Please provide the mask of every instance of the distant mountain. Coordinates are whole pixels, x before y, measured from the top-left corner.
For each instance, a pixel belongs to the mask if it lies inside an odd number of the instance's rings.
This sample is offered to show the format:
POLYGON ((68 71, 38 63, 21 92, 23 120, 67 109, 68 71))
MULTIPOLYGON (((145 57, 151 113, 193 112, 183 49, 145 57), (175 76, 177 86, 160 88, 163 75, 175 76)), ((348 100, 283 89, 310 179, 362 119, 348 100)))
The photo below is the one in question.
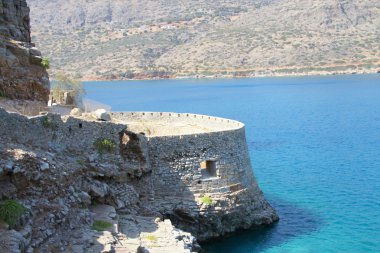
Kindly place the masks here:
POLYGON ((52 74, 63 71, 84 79, 171 77, 192 76, 233 76, 274 75, 346 72, 374 72, 380 70, 380 1, 376 0, 351 1, 347 0, 201 0, 28 0, 31 9, 32 37, 41 50, 51 58, 52 74))

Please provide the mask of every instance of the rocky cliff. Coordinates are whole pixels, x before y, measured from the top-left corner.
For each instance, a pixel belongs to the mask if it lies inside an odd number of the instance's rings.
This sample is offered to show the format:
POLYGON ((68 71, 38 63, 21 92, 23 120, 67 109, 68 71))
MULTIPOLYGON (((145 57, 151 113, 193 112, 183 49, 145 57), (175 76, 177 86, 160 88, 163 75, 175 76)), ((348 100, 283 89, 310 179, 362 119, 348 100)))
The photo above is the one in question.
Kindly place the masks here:
POLYGON ((265 199, 253 175, 246 145, 244 125, 235 121, 201 115, 165 113, 112 113, 112 122, 102 122, 91 120, 86 116, 71 117, 55 115, 43 115, 29 118, 0 109, 0 252, 63 252, 72 253, 95 252, 160 252, 181 253, 199 251, 199 246, 194 236, 201 240, 219 237, 237 230, 270 224, 278 220, 277 214, 265 199), (179 133, 150 135, 154 130, 136 128, 136 124, 156 122, 156 130, 171 126, 164 122, 168 120, 178 124, 198 125, 198 129, 210 129, 191 134, 179 133), (16 210, 15 215, 8 215, 10 210, 16 210))
POLYGON ((34 46, 31 42, 30 29, 29 8, 25 0, 0 0, 0 95, 14 99, 21 99, 47 101, 49 90, 49 79, 45 68, 41 66, 42 59, 41 54, 34 46))

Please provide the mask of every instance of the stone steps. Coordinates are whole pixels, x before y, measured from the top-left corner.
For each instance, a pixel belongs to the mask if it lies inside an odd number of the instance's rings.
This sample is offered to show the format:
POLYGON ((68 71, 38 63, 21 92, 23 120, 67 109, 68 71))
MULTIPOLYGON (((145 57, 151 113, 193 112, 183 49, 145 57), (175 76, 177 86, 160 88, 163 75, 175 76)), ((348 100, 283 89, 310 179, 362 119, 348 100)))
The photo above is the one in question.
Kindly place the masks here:
POLYGON ((116 253, 134 253, 137 252, 129 249, 125 246, 117 246, 119 245, 113 247, 113 252, 116 253))
POLYGON ((137 249, 139 245, 146 249, 151 253, 184 253, 191 252, 185 247, 185 243, 176 239, 177 236, 176 231, 169 220, 161 221, 156 219, 156 217, 142 217, 137 216, 133 217, 128 215, 121 215, 119 224, 120 232, 126 236, 121 240, 122 244, 129 248, 137 249))
POLYGON ((175 229, 169 220, 162 221, 154 217, 137 216, 127 215, 119 215, 117 220, 115 219, 117 216, 114 208, 106 205, 100 205, 90 208, 94 215, 94 220, 100 220, 107 221, 113 225, 104 232, 96 232, 94 239, 99 243, 92 248, 93 252, 97 251, 107 253, 111 252, 120 253, 136 253, 140 247, 144 248, 151 253, 188 253, 191 251, 186 248, 192 243, 190 234, 175 229), (188 238, 186 240, 176 238, 188 238), (104 245, 103 249, 100 248, 104 245))

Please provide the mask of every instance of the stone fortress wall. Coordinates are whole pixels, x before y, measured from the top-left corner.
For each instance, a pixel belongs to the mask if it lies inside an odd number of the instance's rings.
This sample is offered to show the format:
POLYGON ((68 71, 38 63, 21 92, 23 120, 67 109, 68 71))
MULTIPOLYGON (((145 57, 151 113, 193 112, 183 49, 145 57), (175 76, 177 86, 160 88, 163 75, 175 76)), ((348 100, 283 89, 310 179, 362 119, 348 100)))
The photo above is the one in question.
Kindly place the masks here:
POLYGON ((155 112, 128 112, 126 113, 113 113, 112 118, 126 122, 154 122, 159 128, 163 128, 180 123, 181 125, 201 126, 201 129, 195 127, 189 132, 185 133, 180 129, 172 129, 170 133, 162 129, 155 131, 153 136, 146 133, 149 151, 150 162, 157 181, 155 181, 155 196, 167 196, 174 192, 179 195, 190 187, 191 191, 196 194, 205 193, 222 193, 239 190, 256 184, 252 171, 246 141, 244 124, 237 121, 204 115, 181 113, 155 112), (180 175, 183 185, 173 184, 172 178, 180 175), (163 135, 156 135, 162 131, 163 135))
POLYGON ((182 228, 193 233, 200 239, 215 237, 243 227, 249 227, 253 222, 258 224, 271 222, 275 216, 274 211, 265 200, 254 177, 251 165, 246 141, 244 124, 237 121, 204 115, 181 113, 153 112, 130 112, 128 113, 114 113, 112 118, 126 122, 152 122, 149 129, 144 133, 147 137, 149 161, 154 177, 153 185, 155 201, 161 205, 161 212, 165 213, 182 228), (206 196, 213 201, 212 205, 205 205, 201 199, 206 196), (164 129, 171 126, 177 126, 170 129, 164 129))
MULTIPOLYGON (((109 184, 115 182, 126 182, 136 188, 142 204, 160 213, 171 220, 175 226, 191 233, 202 241, 223 235, 241 228, 248 228, 254 225, 269 224, 278 219, 274 210, 265 199, 256 182, 250 162, 246 141, 244 124, 236 121, 202 115, 191 114, 140 112, 112 113, 112 122, 102 122, 51 114, 29 118, 0 110, 0 133, 7 142, 28 143, 34 146, 54 149, 57 152, 66 152, 79 156, 91 157, 97 153, 93 143, 100 138, 106 138, 116 142, 117 148, 109 154, 102 155, 96 164, 88 158, 90 167, 106 168, 100 177, 106 177, 109 184), (190 130, 185 133, 183 129, 190 130)), ((124 206, 116 201, 116 207, 124 206)))
POLYGON ((240 122, 233 120, 205 115, 186 113, 160 112, 118 112, 113 114, 113 118, 123 122, 137 123, 138 122, 145 122, 146 124, 150 122, 154 124, 153 128, 157 128, 157 133, 150 134, 150 136, 155 135, 163 136, 194 135, 207 132, 208 133, 214 132, 229 131, 236 129, 243 128, 244 124, 240 122), (188 128, 193 127, 193 129, 186 131, 180 128, 173 128, 171 132, 166 132, 158 128, 167 128, 171 126, 188 126, 188 128))

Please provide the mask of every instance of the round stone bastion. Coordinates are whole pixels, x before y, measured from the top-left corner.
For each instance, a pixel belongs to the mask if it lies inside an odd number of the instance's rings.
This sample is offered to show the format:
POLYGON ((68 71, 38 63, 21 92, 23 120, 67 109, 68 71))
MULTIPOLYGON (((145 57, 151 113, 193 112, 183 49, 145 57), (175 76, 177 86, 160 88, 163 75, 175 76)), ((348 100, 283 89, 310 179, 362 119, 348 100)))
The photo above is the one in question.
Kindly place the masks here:
POLYGON ((113 121, 127 124, 127 130, 145 136, 147 152, 143 152, 153 175, 152 188, 154 202, 161 213, 165 214, 176 225, 183 229, 192 233, 201 240, 205 240, 227 234, 241 228, 249 228, 256 225, 270 224, 278 219, 277 214, 265 199, 255 179, 251 165, 246 140, 244 123, 233 120, 203 115, 184 113, 152 112, 122 112, 111 114, 113 121))
POLYGON ((244 128, 244 124, 240 122, 233 120, 222 118, 196 114, 184 113, 158 112, 120 112, 118 113, 112 113, 112 117, 113 121, 123 123, 128 125, 128 129, 135 132, 143 132, 147 137, 169 136, 173 136, 206 134, 216 132, 232 131, 244 128))

